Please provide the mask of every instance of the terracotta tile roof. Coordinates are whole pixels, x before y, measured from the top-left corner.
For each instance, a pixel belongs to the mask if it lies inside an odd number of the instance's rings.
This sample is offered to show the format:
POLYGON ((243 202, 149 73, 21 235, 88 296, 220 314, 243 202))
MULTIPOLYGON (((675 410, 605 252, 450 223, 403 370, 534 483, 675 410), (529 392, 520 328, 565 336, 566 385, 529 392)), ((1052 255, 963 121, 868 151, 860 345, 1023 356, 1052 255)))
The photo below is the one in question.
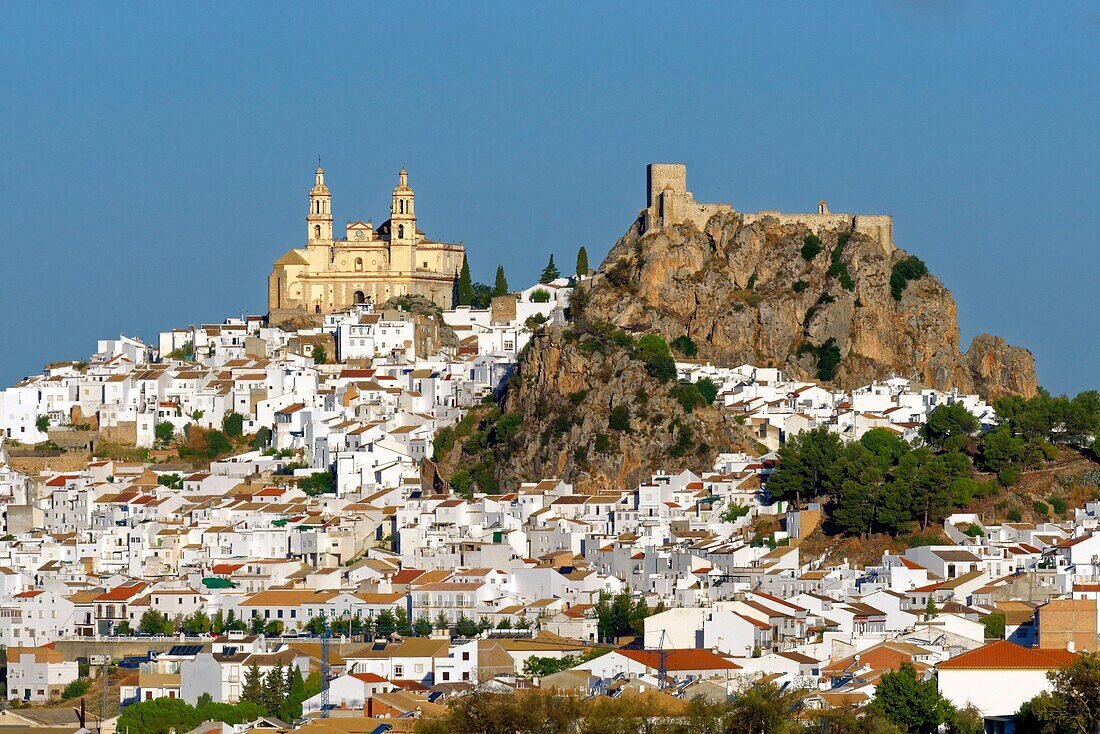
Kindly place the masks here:
POLYGON ((941 670, 1010 669, 1029 669, 1048 670, 1060 668, 1071 664, 1078 656, 1074 653, 1060 649, 1025 648, 1006 641, 997 641, 979 648, 966 652, 938 664, 937 668, 941 670))
MULTIPOLYGON (((670 671, 695 670, 738 670, 742 667, 724 657, 708 651, 699 649, 674 649, 664 651, 666 669, 670 671)), ((660 667, 661 652, 653 650, 633 650, 619 649, 617 653, 655 670, 660 667)))
POLYGON ((124 601, 131 598, 145 589, 147 585, 143 582, 136 582, 131 584, 126 584, 118 586, 105 593, 98 596, 96 601, 124 601))

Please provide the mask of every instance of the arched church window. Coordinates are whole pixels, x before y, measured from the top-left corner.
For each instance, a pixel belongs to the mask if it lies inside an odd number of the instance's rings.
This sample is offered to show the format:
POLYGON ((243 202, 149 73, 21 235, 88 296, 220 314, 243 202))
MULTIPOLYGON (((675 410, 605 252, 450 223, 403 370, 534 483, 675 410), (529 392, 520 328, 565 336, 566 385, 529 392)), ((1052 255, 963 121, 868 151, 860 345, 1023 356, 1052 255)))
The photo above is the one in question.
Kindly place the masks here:
POLYGON ((355 304, 361 304, 365 303, 366 299, 365 295, 363 291, 355 291, 353 298, 355 304))
POLYGON ((398 229, 398 237, 399 239, 403 239, 405 235, 404 234, 404 226, 399 224, 398 229))
POLYGON ((321 229, 320 225, 315 225, 314 228, 314 238, 316 239, 320 239, 321 235, 321 229))
POLYGON ((355 271, 362 271, 363 267, 363 262, 362 258, 355 258, 355 271))
POLYGON ((405 204, 404 200, 399 200, 399 213, 404 214, 405 212, 405 204))

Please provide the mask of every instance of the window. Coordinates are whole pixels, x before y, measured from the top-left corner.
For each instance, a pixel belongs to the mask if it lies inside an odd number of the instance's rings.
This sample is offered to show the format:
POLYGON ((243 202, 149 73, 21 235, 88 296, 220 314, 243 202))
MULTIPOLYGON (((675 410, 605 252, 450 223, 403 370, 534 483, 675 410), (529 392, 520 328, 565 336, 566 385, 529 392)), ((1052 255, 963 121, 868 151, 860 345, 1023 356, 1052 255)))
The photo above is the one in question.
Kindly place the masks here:
POLYGON ((469 652, 463 652, 462 655, 462 660, 465 661, 469 661, 470 657, 470 656, 469 652))
POLYGON ((403 239, 405 235, 404 234, 404 225, 399 225, 398 228, 398 237, 399 239, 403 239))
POLYGON ((404 665, 398 664, 394 666, 394 678, 402 678, 404 673, 403 666, 404 665))
POLYGON ((442 676, 444 681, 449 681, 450 679, 450 673, 447 671, 443 671, 442 676))
POLYGON ((362 271, 363 267, 363 262, 362 258, 356 258, 354 263, 356 271, 362 271))

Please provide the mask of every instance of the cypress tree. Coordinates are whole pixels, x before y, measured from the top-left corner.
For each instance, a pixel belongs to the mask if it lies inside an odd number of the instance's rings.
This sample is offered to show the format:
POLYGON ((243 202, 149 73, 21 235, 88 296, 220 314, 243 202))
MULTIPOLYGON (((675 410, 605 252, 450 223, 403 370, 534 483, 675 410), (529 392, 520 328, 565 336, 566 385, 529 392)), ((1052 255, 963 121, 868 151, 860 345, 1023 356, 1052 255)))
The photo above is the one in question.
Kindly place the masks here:
POLYGON ((474 296, 471 275, 467 258, 464 257, 462 267, 460 273, 458 285, 458 305, 471 305, 474 296))
POLYGON ((553 255, 551 253, 548 264, 544 269, 540 277, 539 282, 543 284, 549 283, 558 278, 560 275, 559 271, 555 264, 553 255))
POLYGON ((296 666, 289 672, 285 698, 279 705, 277 712, 278 718, 289 723, 302 716, 302 703, 308 696, 304 680, 299 668, 296 666))
POLYGON ((495 282, 492 294, 494 296, 500 296, 508 294, 508 284, 505 275, 504 269, 502 265, 498 265, 495 282))
POLYGON ((587 275, 589 271, 589 266, 587 253, 585 247, 581 246, 578 250, 576 268, 576 275, 581 276, 587 275))

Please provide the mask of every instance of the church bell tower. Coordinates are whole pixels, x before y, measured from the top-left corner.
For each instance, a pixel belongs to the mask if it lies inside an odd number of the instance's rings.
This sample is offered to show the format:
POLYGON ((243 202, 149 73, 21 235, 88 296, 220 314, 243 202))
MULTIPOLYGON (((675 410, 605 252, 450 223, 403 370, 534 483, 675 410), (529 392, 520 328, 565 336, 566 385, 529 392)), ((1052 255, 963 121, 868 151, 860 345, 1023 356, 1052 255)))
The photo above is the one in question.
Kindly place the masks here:
POLYGON ((390 216, 390 238, 391 262, 396 270, 415 270, 415 262, 417 238, 416 220, 414 206, 414 192, 408 185, 408 175, 406 169, 402 168, 399 173, 399 182, 393 191, 390 216))
POLYGON ((324 170, 319 165, 315 172, 315 184, 310 192, 309 201, 309 212, 307 218, 308 231, 307 240, 309 245, 327 244, 333 240, 333 224, 331 208, 331 194, 324 181, 324 170))

